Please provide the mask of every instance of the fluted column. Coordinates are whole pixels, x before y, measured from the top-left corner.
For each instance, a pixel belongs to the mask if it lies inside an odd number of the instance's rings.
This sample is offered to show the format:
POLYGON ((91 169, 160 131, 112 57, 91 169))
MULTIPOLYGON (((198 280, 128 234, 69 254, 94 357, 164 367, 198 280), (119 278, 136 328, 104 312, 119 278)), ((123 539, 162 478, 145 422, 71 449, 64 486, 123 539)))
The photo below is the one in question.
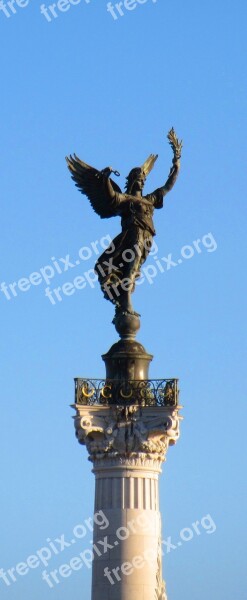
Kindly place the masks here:
POLYGON ((104 406, 76 406, 77 413, 75 419, 76 434, 80 443, 86 445, 96 478, 95 493, 95 512, 102 510, 108 523, 108 528, 103 532, 96 524, 94 531, 94 555, 92 579, 92 600, 166 600, 165 585, 162 578, 161 553, 161 521, 159 509, 159 500, 158 479, 168 446, 175 443, 179 436, 179 422, 178 407, 104 406))

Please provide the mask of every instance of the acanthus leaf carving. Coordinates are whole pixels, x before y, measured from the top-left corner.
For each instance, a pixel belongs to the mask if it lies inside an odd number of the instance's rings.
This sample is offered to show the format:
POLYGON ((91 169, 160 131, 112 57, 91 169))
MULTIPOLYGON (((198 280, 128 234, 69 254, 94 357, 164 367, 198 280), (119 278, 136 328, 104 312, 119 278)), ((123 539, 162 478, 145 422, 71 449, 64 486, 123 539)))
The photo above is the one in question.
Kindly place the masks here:
POLYGON ((77 410, 75 421, 76 434, 79 442, 86 446, 91 461, 107 458, 124 458, 142 455, 153 460, 163 462, 169 444, 174 444, 179 436, 179 422, 178 409, 170 408, 156 408, 152 410, 135 406, 118 407, 106 407, 99 409, 81 406, 77 410))

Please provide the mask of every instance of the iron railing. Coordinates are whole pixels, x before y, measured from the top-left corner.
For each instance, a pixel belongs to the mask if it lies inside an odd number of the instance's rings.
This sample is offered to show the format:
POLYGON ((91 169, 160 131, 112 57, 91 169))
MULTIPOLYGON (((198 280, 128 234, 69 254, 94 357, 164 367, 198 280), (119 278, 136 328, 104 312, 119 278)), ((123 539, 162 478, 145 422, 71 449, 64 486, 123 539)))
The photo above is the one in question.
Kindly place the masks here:
POLYGON ((130 405, 170 407, 176 407, 178 404, 178 397, 179 393, 178 386, 178 379, 144 380, 120 380, 75 378, 75 404, 82 405, 130 405))

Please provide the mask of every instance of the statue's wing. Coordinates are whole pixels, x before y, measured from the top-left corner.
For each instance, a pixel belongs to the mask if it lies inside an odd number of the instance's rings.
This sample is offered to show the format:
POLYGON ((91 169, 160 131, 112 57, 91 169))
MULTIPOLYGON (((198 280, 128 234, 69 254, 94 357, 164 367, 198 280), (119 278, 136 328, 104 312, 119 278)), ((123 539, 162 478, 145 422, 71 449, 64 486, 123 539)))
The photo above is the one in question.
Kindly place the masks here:
MULTIPOLYGON (((74 156, 65 157, 73 180, 81 192, 87 196, 95 212, 102 218, 108 218, 116 215, 116 210, 114 205, 114 201, 107 192, 107 187, 105 184, 105 175, 100 171, 90 166, 81 160, 74 154, 74 156)), ((117 184, 111 178, 110 181, 115 192, 121 193, 121 190, 117 184)))

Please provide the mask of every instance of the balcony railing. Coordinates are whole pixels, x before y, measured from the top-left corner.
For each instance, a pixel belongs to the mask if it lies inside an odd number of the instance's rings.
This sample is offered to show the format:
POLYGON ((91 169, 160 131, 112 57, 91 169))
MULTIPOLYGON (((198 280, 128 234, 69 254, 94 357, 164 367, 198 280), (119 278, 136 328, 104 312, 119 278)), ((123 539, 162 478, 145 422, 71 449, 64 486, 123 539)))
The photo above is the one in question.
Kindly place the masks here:
POLYGON ((145 406, 176 407, 178 404, 178 397, 179 393, 178 386, 178 379, 146 380, 141 381, 131 380, 127 381, 123 380, 108 380, 75 378, 75 404, 80 405, 136 405, 145 406))

